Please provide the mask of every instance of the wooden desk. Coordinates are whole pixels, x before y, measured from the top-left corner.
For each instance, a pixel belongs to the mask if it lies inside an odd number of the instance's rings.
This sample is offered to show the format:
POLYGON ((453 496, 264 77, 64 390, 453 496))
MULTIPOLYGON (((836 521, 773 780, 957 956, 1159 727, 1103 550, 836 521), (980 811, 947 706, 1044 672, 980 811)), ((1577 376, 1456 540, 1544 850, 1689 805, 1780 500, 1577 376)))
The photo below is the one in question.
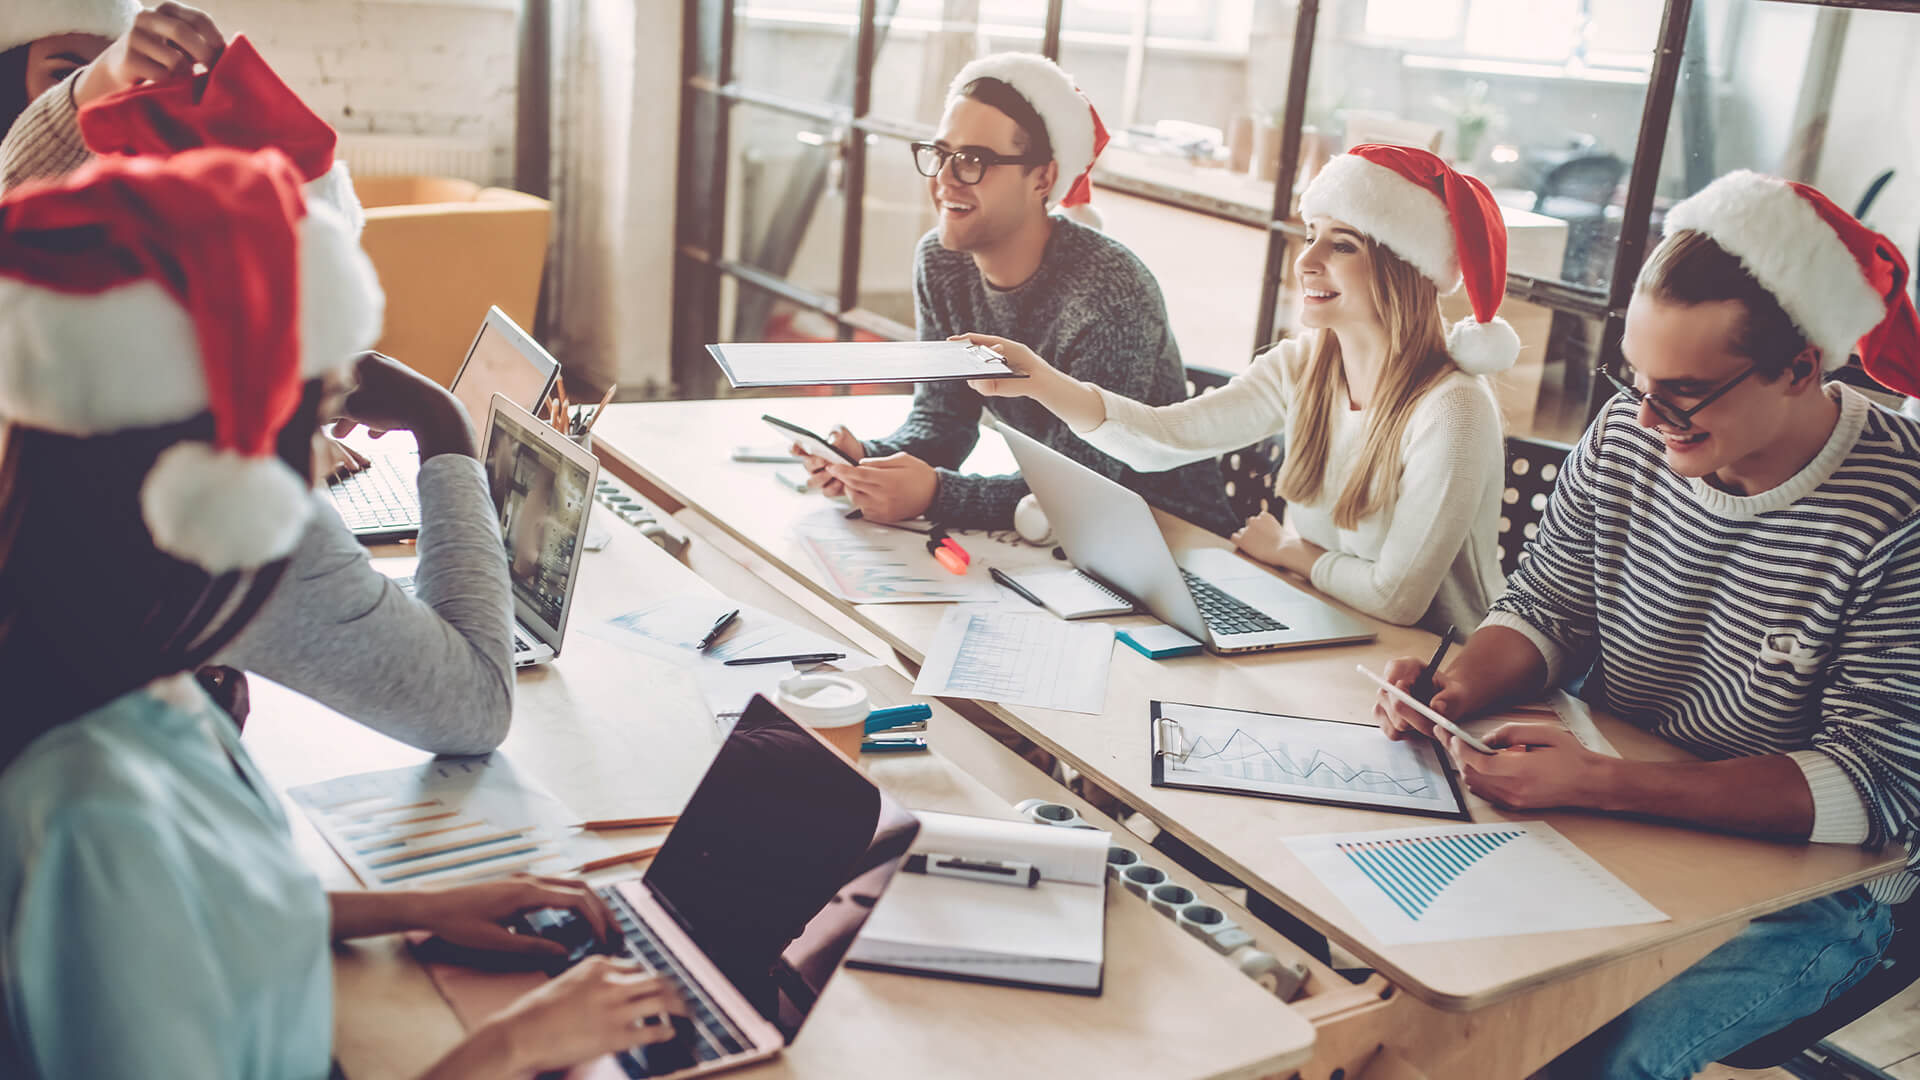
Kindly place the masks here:
MULTIPOLYGON (((1073 1072, 1190 1077, 1253 1077, 1285 1072, 1308 1060, 1314 1035, 1311 1025, 1123 889, 1109 891, 1106 990, 1098 999, 848 969, 836 976, 803 1034, 781 1059, 735 1074, 744 1077, 893 1077, 909 1062, 917 1075, 1057 1076, 1073 1072)), ((585 555, 572 626, 559 662, 520 677, 514 729, 503 750, 584 816, 623 816, 679 809, 717 746, 706 709, 685 673, 580 632, 589 623, 668 592, 713 590, 629 528, 612 521, 613 542, 606 551, 585 555)), ((351 1080, 414 1076, 461 1036, 460 1027, 425 976, 394 938, 343 945, 336 961, 336 1051, 351 1080)), ((277 788, 353 773, 415 764, 427 757, 278 687, 258 684, 245 742, 277 788)), ((873 759, 865 767, 909 807, 1011 817, 1008 802, 945 760, 949 752, 987 761, 992 772, 1008 776, 1007 752, 937 702, 929 737, 940 753, 873 759)), ((830 630, 734 565, 725 593, 824 632, 830 630)), ((352 877, 290 802, 297 843, 332 888, 353 888, 352 877)), ((858 674, 882 705, 909 699, 902 676, 882 667, 858 674)), ((1026 794, 1057 798, 1065 792, 1030 770, 1026 794)), ((607 881, 635 872, 638 864, 597 876, 607 881)), ((634 842, 656 838, 659 830, 632 830, 634 842)), ((395 559, 392 572, 402 573, 409 560, 395 559)))
MULTIPOLYGON (((1116 648, 1105 715, 1092 716, 1016 706, 981 705, 1270 898, 1337 941, 1421 1000, 1444 1010, 1476 1010, 1602 967, 1736 928, 1745 920, 1871 879, 1900 866, 1897 855, 1868 855, 1849 848, 1783 844, 1575 812, 1516 815, 1549 822, 1672 918, 1653 925, 1431 945, 1381 947, 1279 840, 1284 836, 1405 826, 1404 816, 1151 787, 1148 768, 1147 701, 1155 698, 1359 719, 1370 714, 1372 690, 1351 674, 1352 664, 1430 652, 1432 637, 1417 630, 1384 626, 1374 644, 1225 658, 1199 657, 1156 663, 1116 648)), ((771 480, 773 466, 733 464, 727 450, 756 430, 764 410, 813 428, 844 421, 859 435, 889 432, 908 407, 903 399, 805 399, 620 405, 598 425, 600 452, 610 468, 695 511, 773 567, 917 663, 942 612, 938 605, 848 605, 831 596, 811 563, 788 540, 791 522, 819 508, 819 497, 788 492, 771 480)), ((1624 725, 1609 724, 1606 731, 1625 755, 1675 759, 1678 750, 1624 725)), ((1046 560, 1033 549, 1003 548, 976 537, 967 541, 976 558, 1012 561, 1046 560)), ((1162 527, 1178 545, 1225 542, 1165 515, 1162 527)), ((1471 807, 1476 822, 1510 819, 1476 798, 1471 807)))

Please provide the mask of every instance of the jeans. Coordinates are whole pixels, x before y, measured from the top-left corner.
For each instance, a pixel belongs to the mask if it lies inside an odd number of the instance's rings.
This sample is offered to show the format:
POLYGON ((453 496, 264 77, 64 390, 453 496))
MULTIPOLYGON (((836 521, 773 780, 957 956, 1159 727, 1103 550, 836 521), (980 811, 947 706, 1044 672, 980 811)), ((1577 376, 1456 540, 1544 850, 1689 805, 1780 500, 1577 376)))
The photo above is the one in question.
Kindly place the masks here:
POLYGON ((1893 934, 1891 908, 1872 899, 1861 886, 1753 920, 1748 928, 1561 1056, 1553 1066, 1552 1077, 1589 1077, 1607 1080, 1688 1080, 1715 1060, 1820 1009, 1867 974, 1883 953, 1893 934))

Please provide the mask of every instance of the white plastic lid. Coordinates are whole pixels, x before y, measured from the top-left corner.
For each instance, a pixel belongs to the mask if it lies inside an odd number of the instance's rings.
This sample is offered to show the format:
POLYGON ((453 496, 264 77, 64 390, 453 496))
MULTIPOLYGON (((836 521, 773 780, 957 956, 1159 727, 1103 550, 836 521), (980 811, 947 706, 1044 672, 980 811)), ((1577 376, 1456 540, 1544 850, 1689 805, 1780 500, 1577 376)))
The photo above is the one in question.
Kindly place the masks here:
POLYGON ((865 686, 843 676, 823 674, 798 674, 782 681, 779 685, 778 706, 798 723, 815 728, 835 728, 864 721, 870 709, 870 698, 865 686))

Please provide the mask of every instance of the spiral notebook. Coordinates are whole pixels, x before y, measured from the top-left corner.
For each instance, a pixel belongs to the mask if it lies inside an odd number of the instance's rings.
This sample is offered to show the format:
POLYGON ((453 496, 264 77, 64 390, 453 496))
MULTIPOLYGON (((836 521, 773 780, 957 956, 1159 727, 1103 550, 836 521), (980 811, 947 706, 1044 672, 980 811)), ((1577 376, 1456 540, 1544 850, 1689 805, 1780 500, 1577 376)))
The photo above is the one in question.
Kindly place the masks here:
POLYGON ((1001 572, 1032 600, 1061 618, 1069 620, 1131 614, 1136 609, 1128 599, 1075 568, 1047 568, 1035 570, 1001 572))

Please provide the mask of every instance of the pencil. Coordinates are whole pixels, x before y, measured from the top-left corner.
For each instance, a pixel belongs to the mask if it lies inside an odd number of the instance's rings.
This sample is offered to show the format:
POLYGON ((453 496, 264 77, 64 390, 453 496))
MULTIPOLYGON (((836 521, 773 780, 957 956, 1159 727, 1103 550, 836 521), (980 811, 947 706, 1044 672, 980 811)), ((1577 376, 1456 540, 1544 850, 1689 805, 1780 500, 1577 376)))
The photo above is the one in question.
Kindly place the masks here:
POLYGON ((595 820, 580 822, 574 827, 585 830, 601 830, 648 827, 671 825, 677 822, 677 815, 662 815, 657 816, 622 819, 595 820))
POLYGON ((593 860, 573 868, 573 873, 587 873, 629 862, 650 858, 658 854, 663 845, 656 844, 643 849, 593 860))
POLYGON ((594 425, 617 391, 618 383, 611 383, 607 389, 598 405, 588 418, 586 423, 579 434, 583 436, 589 432, 594 425))

